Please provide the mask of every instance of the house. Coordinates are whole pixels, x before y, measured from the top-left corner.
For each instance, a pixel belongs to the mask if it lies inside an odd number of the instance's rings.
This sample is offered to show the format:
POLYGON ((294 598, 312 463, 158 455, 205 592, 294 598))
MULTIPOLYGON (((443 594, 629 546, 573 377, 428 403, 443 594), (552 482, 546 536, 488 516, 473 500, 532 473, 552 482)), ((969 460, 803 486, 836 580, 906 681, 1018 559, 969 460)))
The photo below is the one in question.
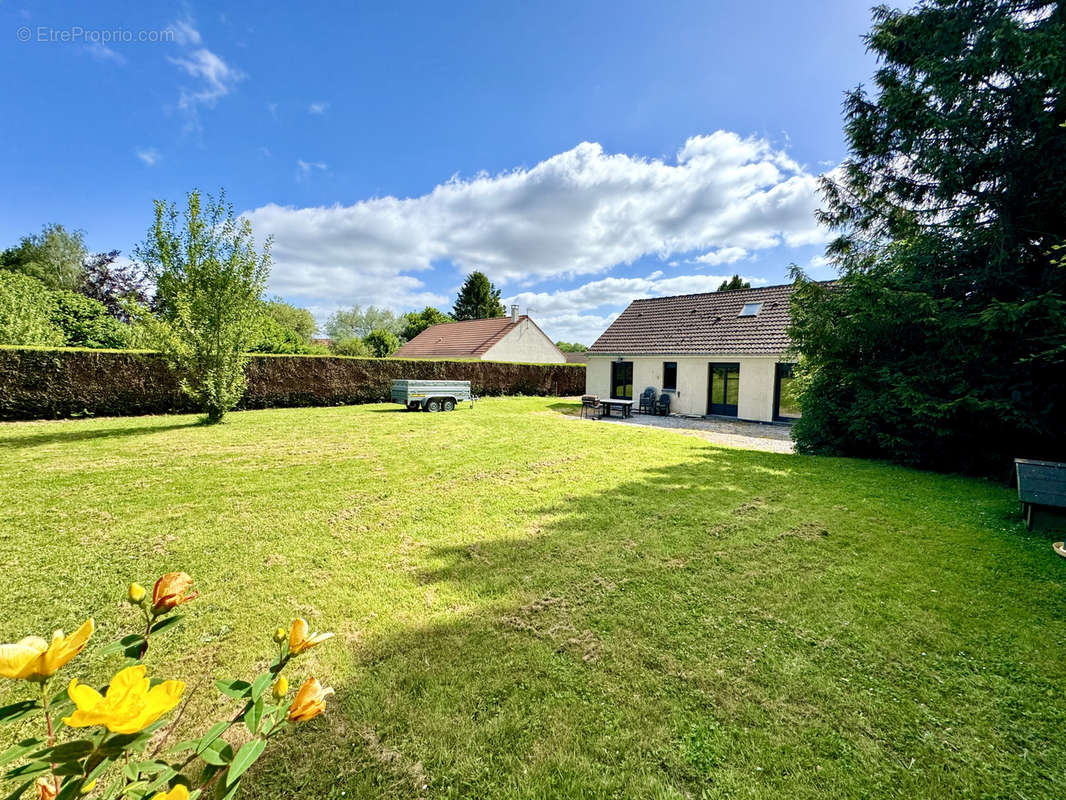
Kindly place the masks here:
POLYGON ((711 415, 766 422, 792 419, 801 415, 792 393, 792 365, 787 354, 790 343, 787 334, 791 284, 761 288, 634 300, 595 342, 587 353, 586 392, 602 397, 632 399, 648 386, 671 397, 671 413, 695 416, 711 415))
POLYGON ((530 317, 518 314, 518 305, 512 305, 510 316, 439 324, 431 326, 406 343, 393 354, 393 358, 434 358, 541 363, 566 363, 565 356, 530 317))
POLYGON ((584 350, 579 352, 565 352, 564 355, 567 363, 578 364, 587 364, 587 354, 584 350))

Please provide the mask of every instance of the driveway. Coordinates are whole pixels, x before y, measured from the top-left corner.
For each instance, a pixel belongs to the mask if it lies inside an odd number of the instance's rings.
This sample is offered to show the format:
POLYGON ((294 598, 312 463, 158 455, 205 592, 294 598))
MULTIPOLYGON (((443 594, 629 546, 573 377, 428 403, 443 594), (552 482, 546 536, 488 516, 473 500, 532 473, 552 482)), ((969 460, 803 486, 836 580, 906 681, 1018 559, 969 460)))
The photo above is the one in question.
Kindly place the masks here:
POLYGON ((583 420, 591 423, 639 426, 674 430, 683 434, 699 437, 716 444, 777 453, 794 453, 794 443, 790 436, 790 427, 785 424, 767 424, 715 419, 687 418, 675 416, 664 417, 635 414, 627 419, 612 418, 583 420))

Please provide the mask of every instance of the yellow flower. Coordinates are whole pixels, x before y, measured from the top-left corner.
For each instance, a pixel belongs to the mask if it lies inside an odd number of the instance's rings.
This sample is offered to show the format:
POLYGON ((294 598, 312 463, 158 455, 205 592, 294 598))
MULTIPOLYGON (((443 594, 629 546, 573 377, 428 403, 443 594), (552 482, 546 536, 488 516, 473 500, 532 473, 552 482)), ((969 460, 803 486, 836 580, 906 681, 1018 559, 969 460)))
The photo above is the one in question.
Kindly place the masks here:
POLYGON ((71 681, 68 688, 68 694, 78 710, 63 720, 70 727, 84 727, 103 725, 113 733, 127 734, 139 732, 153 723, 177 705, 185 688, 184 682, 176 680, 167 680, 151 688, 144 664, 125 668, 116 674, 103 697, 93 688, 78 683, 77 678, 71 681))
POLYGON ((188 595, 184 594, 191 586, 193 582, 190 576, 183 572, 173 572, 162 575, 153 587, 152 612, 157 615, 166 613, 174 608, 187 602, 198 596, 197 592, 188 595))
POLYGON ((190 796, 188 788, 182 784, 178 784, 168 792, 164 793, 159 793, 153 796, 151 800, 187 800, 190 796))
POLYGON ((291 655, 296 655, 309 649, 332 637, 333 633, 309 633, 309 625, 303 618, 298 618, 293 623, 289 635, 289 651, 291 655))
POLYGON ((283 676, 278 678, 278 679, 273 686, 272 691, 272 695, 275 700, 280 700, 285 697, 288 691, 288 680, 283 676))
POLYGON ((138 604, 143 600, 146 595, 146 591, 143 586, 135 582, 129 584, 128 591, 128 601, 134 604, 138 604))
POLYGON ((287 715, 288 720, 292 722, 304 722, 314 718, 323 712, 325 708, 325 697, 335 692, 332 688, 323 688, 317 679, 311 677, 300 688, 287 715))
POLYGON ((16 643, 0 645, 0 676, 11 678, 42 681, 53 674, 81 651, 94 631, 94 621, 90 618, 79 629, 69 636, 65 636, 60 629, 54 632, 51 642, 35 636, 27 637, 16 643))

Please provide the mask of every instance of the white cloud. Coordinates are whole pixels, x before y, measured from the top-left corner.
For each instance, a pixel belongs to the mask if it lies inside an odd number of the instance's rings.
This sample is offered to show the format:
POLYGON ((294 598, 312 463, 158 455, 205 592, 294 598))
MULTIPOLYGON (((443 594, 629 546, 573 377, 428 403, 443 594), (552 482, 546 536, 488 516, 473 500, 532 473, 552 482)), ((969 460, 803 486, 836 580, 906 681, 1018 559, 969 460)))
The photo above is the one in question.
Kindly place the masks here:
MULTIPOLYGON (((656 271, 644 278, 621 278, 609 277, 590 282, 576 288, 549 292, 522 292, 502 299, 506 307, 516 302, 524 313, 529 313, 552 338, 591 344, 618 315, 618 311, 637 298, 708 292, 717 290, 722 282, 730 279, 730 275, 691 274, 664 278, 662 271, 656 271)), ((768 284, 765 279, 743 276, 753 287, 768 284)))
POLYGON ((172 23, 168 26, 168 30, 173 31, 173 37, 175 42, 182 46, 191 47, 201 44, 202 39, 201 35, 190 20, 179 20, 172 23))
POLYGON ((312 102, 309 106, 309 113, 317 115, 322 115, 327 111, 330 105, 328 102, 312 102))
POLYGON ((325 171, 328 169, 328 165, 322 161, 312 162, 308 162, 298 158, 297 163, 297 180, 302 181, 308 179, 314 170, 325 171))
POLYGON ((716 266, 722 264, 730 264, 746 258, 749 254, 745 248, 739 247, 723 247, 723 248, 706 253, 694 259, 695 262, 706 264, 712 266, 716 266))
POLYGON ((146 165, 150 167, 155 165, 160 158, 159 152, 154 147, 150 147, 136 150, 136 156, 146 165))
POLYGON ((94 41, 86 45, 86 51, 94 58, 100 61, 108 61, 120 65, 125 65, 126 61, 125 57, 102 42, 94 41))
MULTIPOLYGON (((813 218, 819 203, 816 177, 766 140, 721 131, 688 139, 673 161, 606 153, 599 144, 585 142, 532 166, 493 175, 482 173, 467 179, 453 178, 423 195, 411 198, 379 197, 344 206, 297 208, 271 204, 246 212, 259 236, 274 235, 274 279, 279 289, 324 303, 374 302, 397 308, 422 303, 423 284, 412 275, 449 261, 460 273, 479 268, 500 286, 532 285, 551 278, 598 274, 649 255, 711 265, 732 263, 767 248, 825 241, 828 237, 813 218)), ((657 280, 666 293, 715 289, 723 276, 694 276, 657 280)), ((299 171, 310 175, 313 161, 299 171)))
POLYGON ((168 57, 169 61, 179 67, 182 72, 196 81, 194 86, 181 86, 177 107, 187 115, 186 131, 200 129, 199 109, 214 107, 219 99, 229 94, 237 84, 246 77, 244 73, 228 64, 222 57, 205 47, 199 47, 203 38, 190 20, 174 22, 169 28, 175 33, 174 40, 186 50, 182 56, 168 57))

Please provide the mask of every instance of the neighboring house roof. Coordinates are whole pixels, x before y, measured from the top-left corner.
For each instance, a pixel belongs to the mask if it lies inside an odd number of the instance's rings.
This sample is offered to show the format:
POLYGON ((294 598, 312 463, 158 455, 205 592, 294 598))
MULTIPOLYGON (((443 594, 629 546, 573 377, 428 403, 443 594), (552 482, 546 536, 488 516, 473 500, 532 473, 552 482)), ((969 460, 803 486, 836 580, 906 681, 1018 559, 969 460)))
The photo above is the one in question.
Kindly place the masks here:
POLYGON ((634 300, 589 349, 590 354, 772 354, 784 352, 791 344, 786 332, 790 322, 789 301, 793 286, 789 285, 634 300), (755 316, 740 316, 742 308, 748 303, 762 303, 755 316))
POLYGON ((587 363, 587 356, 586 352, 582 351, 580 352, 564 352, 563 354, 567 363, 581 363, 579 364, 587 363))
POLYGON ((397 358, 479 358, 498 342, 521 321, 528 319, 528 315, 521 315, 515 323, 510 316, 439 324, 431 326, 406 343, 392 354, 397 358))

